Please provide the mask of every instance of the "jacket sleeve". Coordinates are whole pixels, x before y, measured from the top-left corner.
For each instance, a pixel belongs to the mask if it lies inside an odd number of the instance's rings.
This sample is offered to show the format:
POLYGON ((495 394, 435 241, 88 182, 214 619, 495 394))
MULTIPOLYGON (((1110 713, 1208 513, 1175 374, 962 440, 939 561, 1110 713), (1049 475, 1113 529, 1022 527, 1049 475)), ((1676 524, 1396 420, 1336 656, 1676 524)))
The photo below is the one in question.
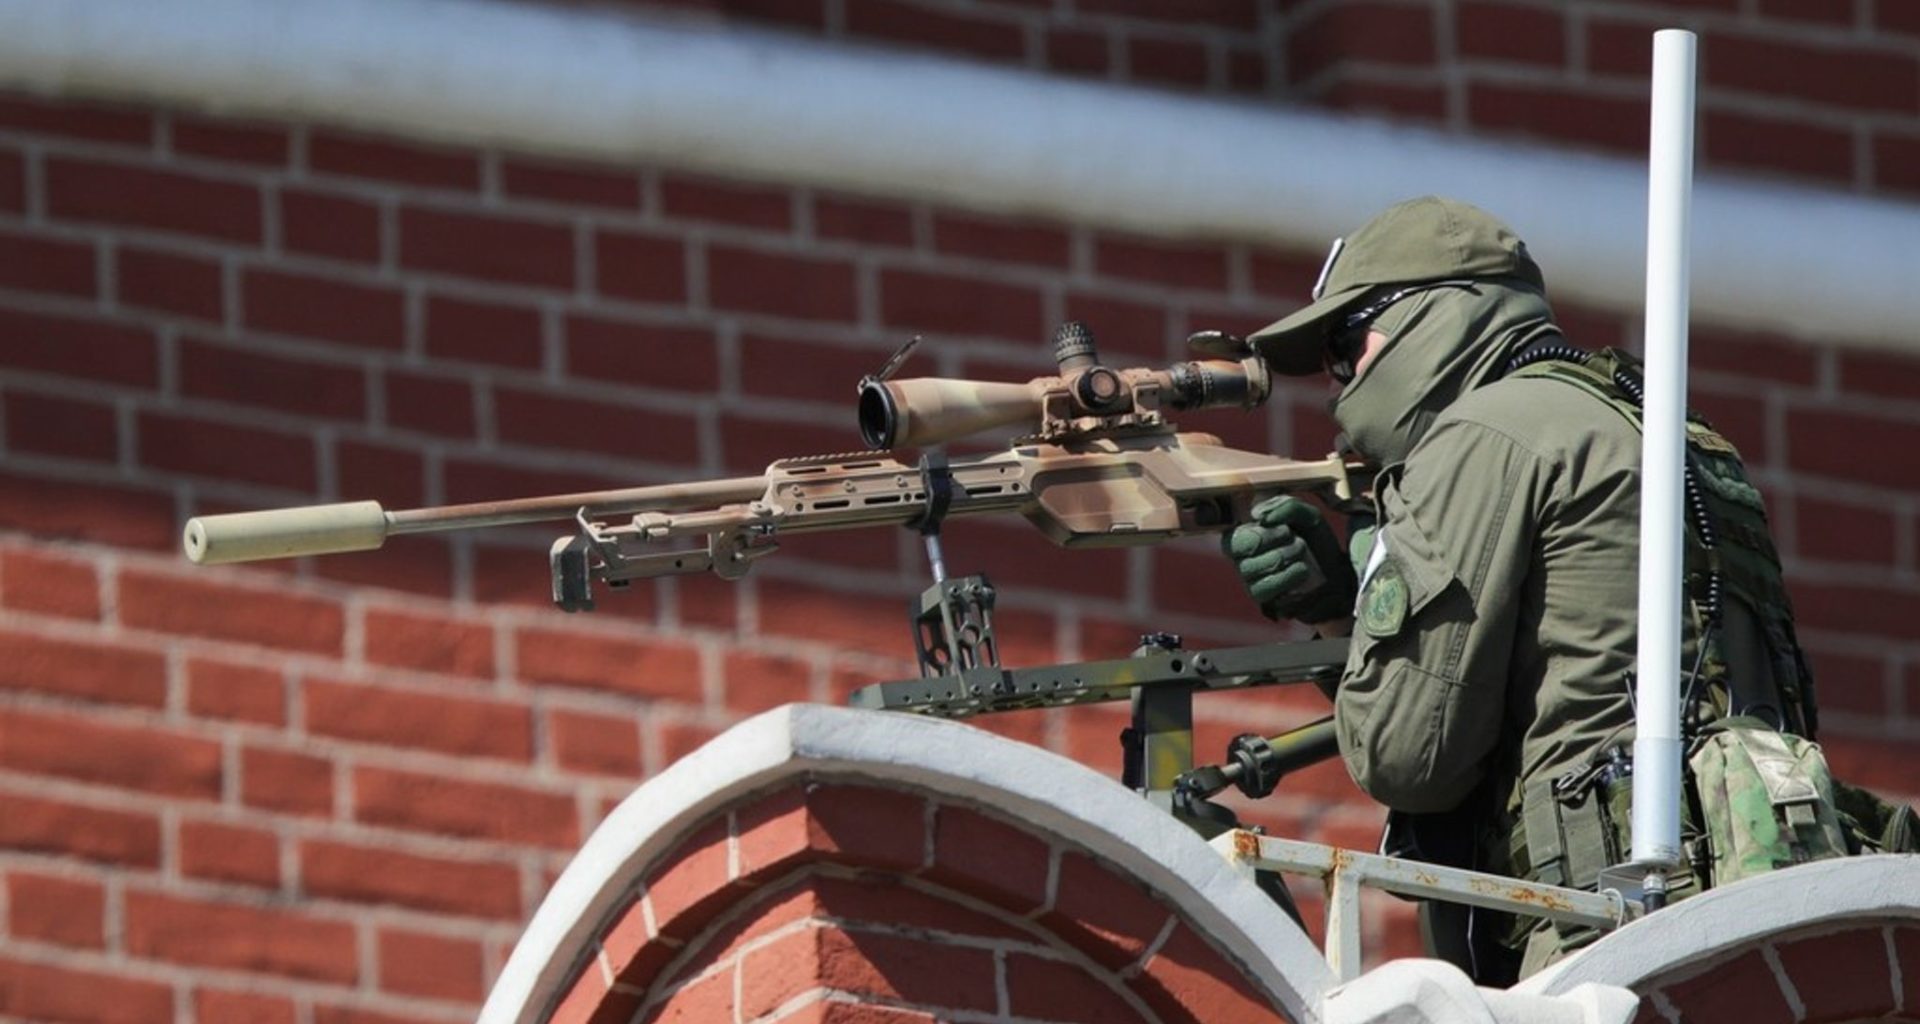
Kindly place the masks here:
POLYGON ((1336 695, 1336 729, 1343 757, 1355 782, 1386 806, 1409 812, 1439 812, 1457 806, 1486 774, 1488 759, 1500 738, 1515 634, 1521 620, 1545 484, 1541 459, 1516 439, 1479 423, 1442 419, 1402 465, 1385 474, 1377 487, 1380 527, 1357 600, 1349 663, 1336 695))

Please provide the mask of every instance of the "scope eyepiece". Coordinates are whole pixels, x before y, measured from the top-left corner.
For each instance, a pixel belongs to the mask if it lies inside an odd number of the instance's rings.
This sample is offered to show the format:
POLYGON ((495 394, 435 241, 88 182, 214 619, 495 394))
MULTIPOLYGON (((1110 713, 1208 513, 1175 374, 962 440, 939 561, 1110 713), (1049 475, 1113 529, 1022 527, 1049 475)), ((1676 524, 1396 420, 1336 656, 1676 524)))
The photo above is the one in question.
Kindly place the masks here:
POLYGON ((860 383, 857 407, 858 427, 864 443, 871 449, 888 450, 894 448, 898 432, 898 411, 891 393, 882 380, 870 377, 860 383))

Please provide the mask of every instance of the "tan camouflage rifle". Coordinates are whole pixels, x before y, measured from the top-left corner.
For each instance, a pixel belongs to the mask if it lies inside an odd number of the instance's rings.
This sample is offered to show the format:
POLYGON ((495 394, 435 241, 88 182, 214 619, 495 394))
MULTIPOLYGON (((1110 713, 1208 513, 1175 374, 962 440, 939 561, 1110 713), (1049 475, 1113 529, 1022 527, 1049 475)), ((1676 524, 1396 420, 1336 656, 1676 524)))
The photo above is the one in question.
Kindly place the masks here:
MULTIPOLYGON (((1136 722, 1128 752, 1132 786, 1165 797, 1192 773, 1189 697, 1194 690, 1326 678, 1343 660, 1344 640, 1191 652, 1159 634, 1128 659, 1016 670, 1001 669, 992 633, 993 588, 982 575, 947 579, 938 535, 945 518, 1017 513, 1067 548, 1141 545, 1219 531, 1245 519, 1251 504, 1277 493, 1311 491, 1336 504, 1352 500, 1348 463, 1338 454, 1308 462, 1226 447, 1213 435, 1179 431, 1167 414, 1204 408, 1255 408, 1271 393, 1268 369, 1239 338, 1213 331, 1189 339, 1197 358, 1162 369, 1112 369, 1100 364, 1090 331, 1070 321, 1053 338, 1058 373, 1015 384, 936 378, 890 380, 912 343, 859 385, 858 423, 869 452, 779 460, 758 476, 394 511, 371 500, 193 518, 185 525, 185 554, 201 565, 378 549, 389 536, 571 520, 576 532, 555 542, 550 553, 554 601, 568 612, 593 608, 593 585, 708 571, 729 579, 741 577, 786 534, 892 525, 915 527, 925 536, 935 582, 915 605, 914 628, 923 679, 868 687, 853 703, 955 717, 995 710, 1134 697, 1136 722), (1001 451, 947 458, 941 446, 984 431, 1025 431, 1001 451), (911 463, 894 451, 905 447, 925 453, 911 463), (1170 699, 1140 699, 1159 689, 1170 699)), ((1229 759, 1251 767, 1208 776, 1201 799, 1231 782, 1267 776, 1271 760, 1257 752, 1229 759)), ((1309 746, 1322 755, 1331 750, 1330 731, 1322 725, 1309 746)), ((1302 748, 1297 736, 1281 748, 1302 748)))

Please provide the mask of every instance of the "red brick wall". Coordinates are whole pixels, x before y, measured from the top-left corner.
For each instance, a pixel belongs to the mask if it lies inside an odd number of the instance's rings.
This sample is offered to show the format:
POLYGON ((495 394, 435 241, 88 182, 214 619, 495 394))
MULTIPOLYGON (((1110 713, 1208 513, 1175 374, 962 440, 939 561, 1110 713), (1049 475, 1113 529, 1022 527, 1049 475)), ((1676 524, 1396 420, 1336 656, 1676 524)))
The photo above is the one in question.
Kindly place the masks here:
POLYGON ((1172 906, 1136 879, 1077 849, 1062 847, 1057 836, 917 792, 807 779, 750 797, 693 829, 638 877, 568 976, 554 1016, 557 1024, 743 1020, 930 1022, 956 1015, 1096 1024, 1129 1021, 1284 1021, 1284 1016, 1172 906))
MULTIPOLYGON (((1042 339, 1060 318, 1087 318, 1117 362, 1166 360, 1190 328, 1254 326, 1300 301, 1318 255, 1127 237, 1086 225, 999 220, 935 206, 686 176, 668 168, 566 165, 516 153, 415 145, 309 125, 243 123, 140 107, 57 102, 0 94, 0 692, 0 981, 0 1015, 53 1019, 423 1021, 468 1018, 545 886, 612 800, 734 720, 789 699, 840 700, 853 685, 909 673, 904 600, 926 582, 917 543, 902 531, 795 539, 741 585, 696 578, 637 585, 587 617, 563 617, 546 604, 545 531, 394 541, 385 552, 249 569, 193 570, 176 553, 179 522, 194 513, 369 496, 398 507, 756 471, 775 457, 851 447, 851 383, 916 331, 932 340, 916 371, 1018 379, 1046 369, 1042 339)), ((1920 716, 1914 466, 1920 360, 1700 329, 1694 396, 1745 449, 1770 492, 1822 688, 1832 759, 1850 777, 1911 792, 1920 716)), ((954 571, 988 570, 1001 585, 1006 658, 1017 664, 1123 654, 1144 628, 1173 628, 1200 644, 1270 638, 1211 547, 1059 556, 1024 524, 956 524, 947 549, 954 571)), ((1080 26, 1106 40, 1207 38, 1211 54, 1275 21, 1167 25, 1138 9, 1078 3, 1076 18, 1008 6, 899 3, 871 8, 912 23, 928 10, 1032 26, 1080 26)), ((1302 838, 1371 847, 1379 816, 1332 765, 1298 776, 1249 816, 1302 838)), ((1288 390, 1258 414, 1191 417, 1240 445, 1318 455, 1332 435, 1313 387, 1288 390)), ((1118 711, 1010 715, 989 726, 1110 769, 1118 711)), ((1245 728, 1277 730, 1324 709, 1317 695, 1271 691, 1202 705, 1202 753, 1245 728)), ((1590 346, 1631 339, 1621 317, 1564 309, 1575 339, 1590 346)), ((1690 21, 1765 25, 1705 4, 1687 6, 1690 21)), ((1800 116, 1840 101, 1818 91, 1777 108, 1800 116)), ((1867 103, 1848 115, 1876 131, 1900 120, 1867 103)), ((1287 26, 1338 16, 1324 3, 1288 15, 1287 26)), ((1887 32, 1862 47, 1906 46, 1887 32)))
POLYGON ((1688 28, 1701 36, 1698 153, 1701 166, 1814 181, 1864 191, 1920 194, 1920 17, 1909 2, 1854 0, 1208 0, 1182 3, 1122 0, 623 0, 630 7, 717 16, 830 38, 916 48, 1049 72, 1160 88, 1294 102, 1396 118, 1462 133, 1531 138, 1637 156, 1645 152, 1651 33, 1660 28, 1688 28))

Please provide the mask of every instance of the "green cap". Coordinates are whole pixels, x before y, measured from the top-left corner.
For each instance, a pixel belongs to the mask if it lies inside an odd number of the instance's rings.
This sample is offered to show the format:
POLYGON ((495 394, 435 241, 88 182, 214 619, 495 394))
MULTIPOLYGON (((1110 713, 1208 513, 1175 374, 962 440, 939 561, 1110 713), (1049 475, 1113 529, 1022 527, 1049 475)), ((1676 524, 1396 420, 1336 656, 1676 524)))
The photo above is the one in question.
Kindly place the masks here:
POLYGON ((1249 339, 1274 372, 1298 376, 1320 372, 1329 322, 1348 313, 1378 287, 1464 278, 1514 277, 1544 290, 1543 276, 1524 245, 1509 227, 1479 208, 1459 201, 1428 196, 1402 202, 1385 210, 1347 238, 1335 241, 1308 305, 1251 335, 1249 339))

